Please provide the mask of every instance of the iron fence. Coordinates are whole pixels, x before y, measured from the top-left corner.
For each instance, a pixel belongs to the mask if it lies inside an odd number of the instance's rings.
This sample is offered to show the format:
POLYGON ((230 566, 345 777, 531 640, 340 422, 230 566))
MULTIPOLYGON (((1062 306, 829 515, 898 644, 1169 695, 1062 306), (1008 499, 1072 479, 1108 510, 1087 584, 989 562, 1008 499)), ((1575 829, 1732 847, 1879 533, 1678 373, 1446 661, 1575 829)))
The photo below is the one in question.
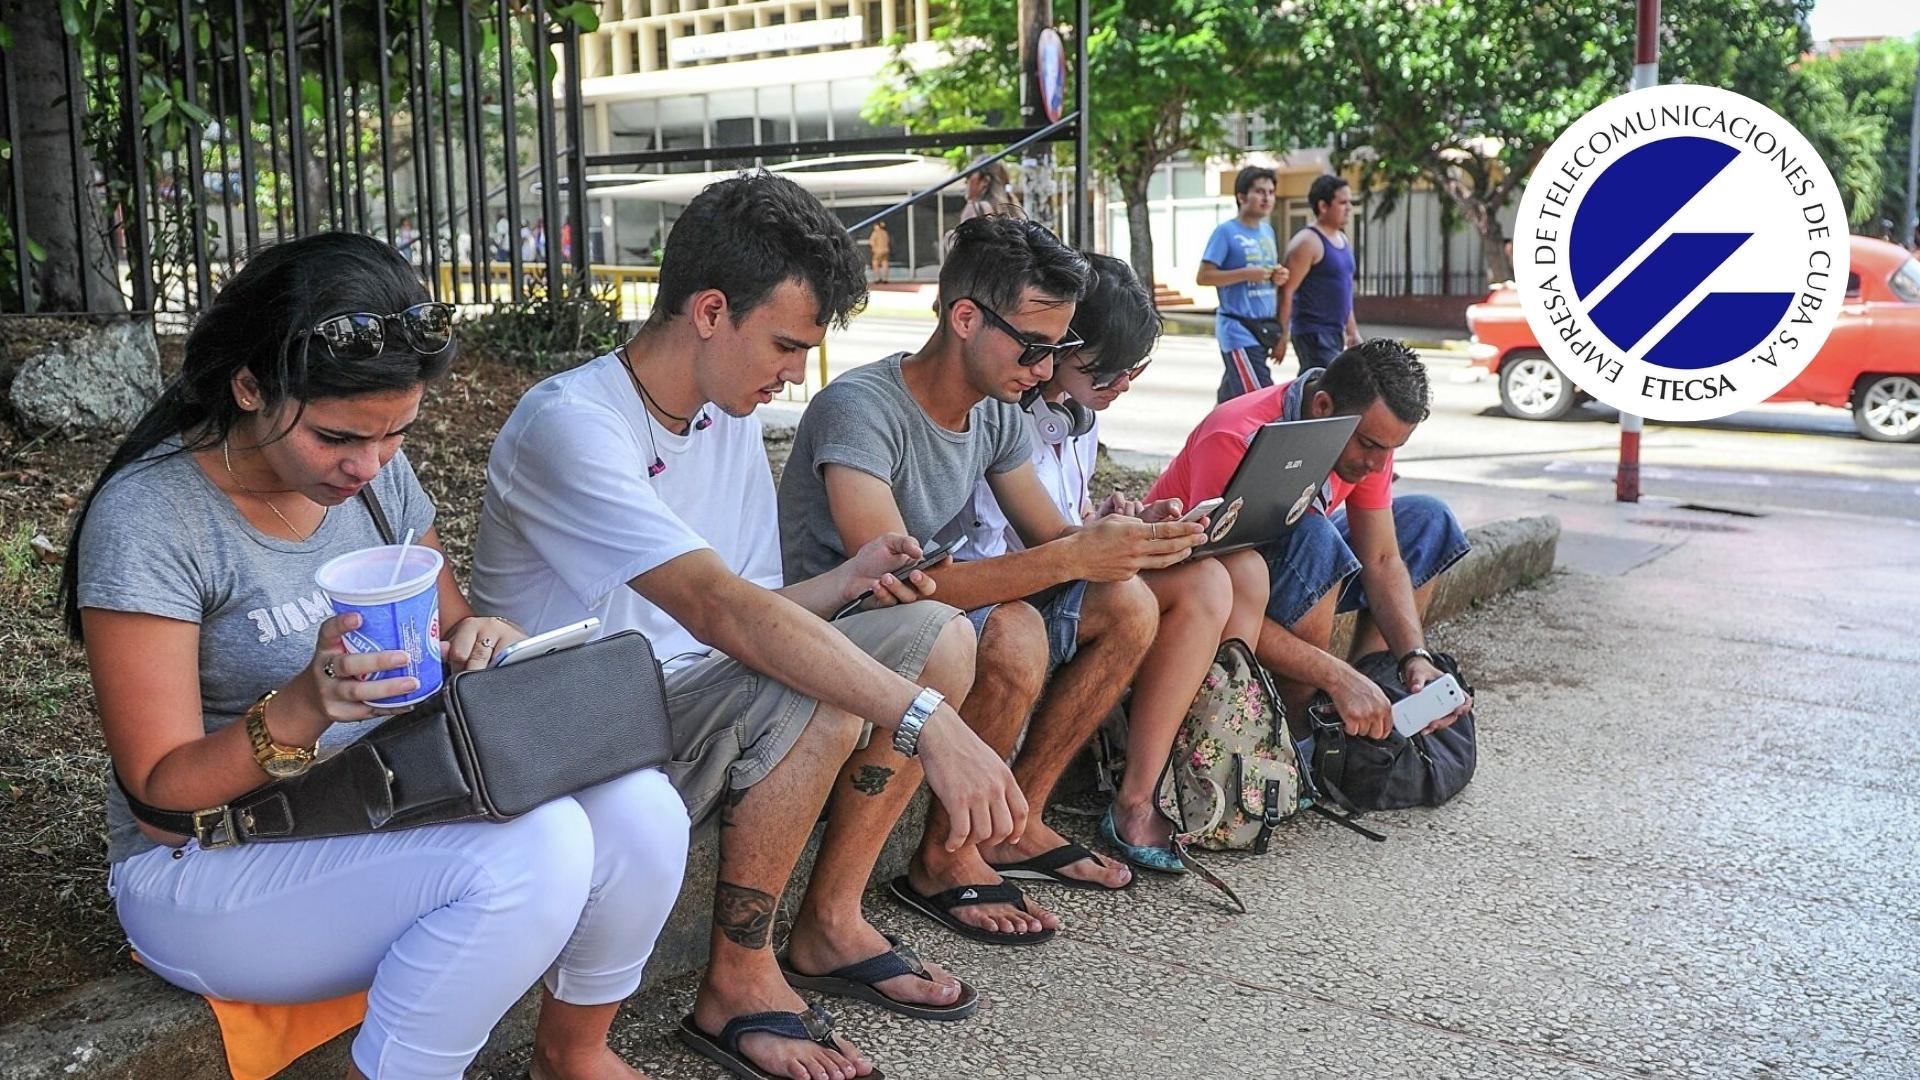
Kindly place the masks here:
POLYGON ((578 26, 571 6, 553 10, 540 0, 125 0, 106 15, 60 28, 54 57, 19 34, 0 56, 0 136, 9 152, 0 158, 8 266, 0 260, 0 311, 115 307, 100 291, 116 288, 120 304, 168 323, 190 319, 248 250, 275 240, 336 228, 382 236, 414 260, 437 298, 457 303, 488 303, 583 294, 589 271, 578 26), (51 69, 66 118, 66 159, 17 152, 45 117, 21 114, 51 69), (73 297, 47 279, 44 247, 69 239, 87 267, 73 297))

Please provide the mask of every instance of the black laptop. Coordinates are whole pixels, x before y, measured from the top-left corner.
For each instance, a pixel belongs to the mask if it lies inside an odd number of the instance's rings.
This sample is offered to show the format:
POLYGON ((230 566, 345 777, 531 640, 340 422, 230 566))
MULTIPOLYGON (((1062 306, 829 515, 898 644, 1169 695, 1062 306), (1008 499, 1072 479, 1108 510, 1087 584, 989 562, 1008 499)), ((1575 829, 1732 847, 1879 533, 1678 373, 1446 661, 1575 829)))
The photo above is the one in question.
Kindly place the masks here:
POLYGON ((1326 418, 1268 423, 1255 432, 1248 450, 1222 493, 1223 504, 1209 515, 1208 541, 1194 550, 1195 557, 1225 554, 1281 538, 1313 507, 1316 496, 1360 420, 1358 416, 1335 416, 1326 418))

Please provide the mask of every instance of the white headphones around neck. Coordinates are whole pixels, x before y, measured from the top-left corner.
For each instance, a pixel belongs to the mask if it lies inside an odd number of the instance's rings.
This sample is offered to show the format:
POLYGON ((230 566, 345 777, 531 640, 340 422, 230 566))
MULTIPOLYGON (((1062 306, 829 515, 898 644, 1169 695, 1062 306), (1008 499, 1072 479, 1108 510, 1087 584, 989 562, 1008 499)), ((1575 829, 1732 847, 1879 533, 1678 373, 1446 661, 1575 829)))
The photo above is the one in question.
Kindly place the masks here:
POLYGON ((1069 397, 1058 403, 1047 400, 1036 388, 1025 395, 1021 403, 1033 421, 1035 429, 1044 444, 1054 446, 1090 433, 1095 426, 1096 414, 1090 409, 1069 397))

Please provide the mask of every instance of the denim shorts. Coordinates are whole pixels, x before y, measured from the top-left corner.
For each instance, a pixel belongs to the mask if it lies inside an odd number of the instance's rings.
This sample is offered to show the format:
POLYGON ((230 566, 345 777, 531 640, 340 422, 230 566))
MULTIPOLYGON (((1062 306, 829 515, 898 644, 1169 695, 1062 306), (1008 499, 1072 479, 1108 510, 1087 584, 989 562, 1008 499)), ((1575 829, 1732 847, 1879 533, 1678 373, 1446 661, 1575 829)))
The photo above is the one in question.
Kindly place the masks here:
MULTIPOLYGON (((1329 518, 1316 513, 1304 516, 1286 537, 1261 549, 1268 565, 1271 587, 1267 615, 1284 626, 1293 627, 1332 589, 1345 583, 1335 608, 1339 613, 1364 609, 1367 603, 1357 572, 1362 565, 1351 548, 1347 516, 1344 506, 1329 518)), ((1401 556, 1408 568, 1413 588, 1418 588, 1448 568, 1468 551, 1470 546, 1454 515, 1442 500, 1426 495, 1401 495, 1392 499, 1392 512, 1401 556)))
MULTIPOLYGON (((1032 604, 1042 616, 1049 645, 1048 673, 1071 660, 1077 652, 1079 626, 1088 582, 1083 580, 1069 582, 1019 602, 1032 604)), ((994 604, 972 609, 966 613, 978 636, 983 633, 989 616, 1000 605, 994 604)))
POLYGON ((1316 368, 1325 368, 1346 348, 1344 331, 1301 331, 1290 334, 1292 348, 1299 360, 1299 370, 1303 372, 1316 368))

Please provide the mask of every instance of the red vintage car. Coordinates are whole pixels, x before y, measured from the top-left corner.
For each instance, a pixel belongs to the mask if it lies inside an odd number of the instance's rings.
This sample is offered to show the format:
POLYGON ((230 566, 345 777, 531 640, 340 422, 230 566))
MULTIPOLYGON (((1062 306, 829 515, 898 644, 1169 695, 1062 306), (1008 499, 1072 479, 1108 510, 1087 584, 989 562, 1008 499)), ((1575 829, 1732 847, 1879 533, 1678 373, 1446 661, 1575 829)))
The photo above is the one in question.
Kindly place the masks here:
MULTIPOLYGON (((1899 245, 1855 235, 1851 241, 1851 267, 1845 300, 1831 336, 1803 373, 1768 400, 1776 402, 1810 402, 1851 409, 1858 429, 1868 439, 1891 442, 1920 442, 1920 263, 1899 245)), ((1521 309, 1513 284, 1503 283, 1467 312, 1473 363, 1497 375, 1503 409, 1510 416, 1531 421, 1562 418, 1588 398, 1543 352, 1521 309)))

